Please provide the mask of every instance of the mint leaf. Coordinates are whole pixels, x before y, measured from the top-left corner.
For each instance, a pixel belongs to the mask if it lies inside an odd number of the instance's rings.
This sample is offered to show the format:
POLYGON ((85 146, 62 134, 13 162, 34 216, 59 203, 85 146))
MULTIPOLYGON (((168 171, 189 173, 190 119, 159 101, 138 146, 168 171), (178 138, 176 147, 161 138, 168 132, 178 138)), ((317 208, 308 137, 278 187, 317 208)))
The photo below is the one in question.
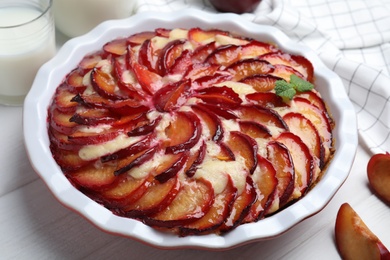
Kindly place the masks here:
POLYGON ((274 89, 276 94, 284 98, 290 99, 291 100, 296 93, 296 91, 293 86, 293 85, 283 80, 277 80, 275 83, 275 87, 274 89))
POLYGON ((290 83, 294 88, 296 91, 303 92, 308 91, 314 88, 314 85, 311 83, 299 77, 294 74, 290 75, 290 83))

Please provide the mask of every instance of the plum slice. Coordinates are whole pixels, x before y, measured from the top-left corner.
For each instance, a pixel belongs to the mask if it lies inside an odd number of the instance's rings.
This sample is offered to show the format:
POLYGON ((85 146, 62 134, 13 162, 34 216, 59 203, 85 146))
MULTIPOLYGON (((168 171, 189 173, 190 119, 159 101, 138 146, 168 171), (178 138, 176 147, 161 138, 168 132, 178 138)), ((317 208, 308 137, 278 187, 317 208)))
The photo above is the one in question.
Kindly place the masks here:
POLYGON ((178 111, 175 115, 173 120, 170 125, 166 130, 166 135, 170 141, 166 149, 166 153, 179 153, 191 149, 199 140, 202 132, 202 128, 200 120, 193 112, 187 111, 178 111))
POLYGON ((234 63, 240 59, 241 55, 241 46, 237 45, 223 45, 219 47, 218 47, 206 58, 206 62, 211 64, 215 64, 226 67, 234 63))
POLYGON ((347 202, 341 205, 337 214, 335 225, 335 237, 336 245, 341 257, 346 260, 353 259, 381 259, 385 260, 390 259, 390 252, 381 241, 368 227, 361 218, 347 202))
POLYGON ((238 94, 232 90, 232 89, 225 86, 221 87, 213 87, 205 88, 198 90, 194 96, 200 99, 204 102, 206 103, 217 104, 222 107, 233 108, 234 108, 238 106, 242 103, 242 101, 238 94))
POLYGON ((171 41, 166 45, 164 47, 161 51, 158 58, 156 66, 157 68, 157 72, 162 76, 166 74, 174 64, 176 59, 181 55, 184 49, 183 45, 186 41, 182 39, 178 39, 178 40, 171 41))
POLYGON ((243 133, 255 139, 257 138, 270 139, 272 136, 272 134, 268 127, 260 123, 253 121, 240 121, 239 123, 240 129, 243 133))
POLYGON ((258 154, 258 169, 254 172, 252 176, 257 195, 257 199, 252 205, 247 215, 242 222, 247 223, 257 221, 263 217, 265 211, 267 211, 271 204, 274 198, 275 193, 278 182, 276 175, 276 171, 272 163, 263 157, 258 154))
POLYGON ((252 138, 247 135, 242 133, 238 131, 231 131, 229 137, 228 141, 227 139, 227 144, 236 157, 241 156, 244 158, 246 167, 249 174, 252 174, 257 166, 257 158, 258 146, 256 141, 252 138))
POLYGON ((223 233, 225 233, 233 229, 241 223, 248 214, 250 209, 252 205, 255 201, 257 197, 256 191, 254 187, 252 177, 247 176, 245 185, 244 189, 241 194, 237 196, 232 205, 232 208, 229 216, 225 219, 224 223, 220 226, 218 230, 223 233))
POLYGON ((255 89, 257 94, 264 93, 270 93, 269 91, 273 90, 275 86, 275 82, 278 80, 282 80, 280 79, 282 78, 271 75, 267 75, 255 74, 256 75, 247 76, 239 80, 242 84, 243 83, 250 85, 255 89))
POLYGON ((317 164, 321 169, 324 167, 325 157, 323 144, 317 130, 311 121, 299 113, 291 112, 283 116, 283 118, 290 130, 290 132, 300 137, 301 139, 306 145, 309 149, 317 164))
POLYGON ((295 176, 295 190, 297 191, 294 196, 301 196, 305 194, 312 181, 314 165, 313 158, 311 154, 309 149, 298 136, 290 132, 284 132, 279 135, 276 140, 284 144, 289 150, 294 164, 295 176))
POLYGON ((246 99, 257 105, 264 107, 270 108, 283 107, 288 107, 288 104, 284 102, 283 97, 279 96, 272 92, 257 92, 246 95, 246 99))
POLYGON ((75 112, 75 111, 77 107, 77 103, 75 102, 70 102, 73 97, 77 94, 73 87, 70 87, 66 84, 62 84, 57 88, 53 102, 58 110, 63 113, 70 113, 75 112))
POLYGON ((153 72, 158 73, 158 68, 157 70, 158 64, 158 56, 160 55, 156 55, 162 50, 155 50, 152 45, 152 41, 148 39, 143 42, 139 50, 138 57, 138 63, 143 66, 147 68, 147 70, 153 72))
POLYGON ((198 103, 197 106, 198 106, 205 109, 210 111, 218 116, 228 120, 231 119, 237 119, 238 117, 236 113, 232 109, 228 108, 221 107, 217 104, 203 103, 198 103))
POLYGON ((110 124, 114 122, 118 119, 118 116, 114 114, 110 111, 105 109, 86 109, 86 110, 73 114, 73 115, 69 120, 70 122, 74 122, 80 125, 87 125, 94 126, 100 124, 110 124))
POLYGON ((189 177, 193 177, 196 171, 203 161, 205 157, 206 153, 206 149, 207 147, 205 142, 203 142, 199 150, 195 151, 193 154, 188 157, 187 163, 184 171, 187 176, 189 177))
POLYGON ((276 190, 275 198, 272 203, 275 207, 271 206, 270 211, 267 211, 267 213, 271 213, 273 209, 278 209, 284 206, 289 200, 293 192, 295 183, 295 174, 294 167, 291 155, 287 147, 283 144, 279 142, 275 141, 270 141, 267 146, 267 159, 272 163, 275 168, 276 172, 276 176, 278 180, 278 184, 276 190))
POLYGON ((73 122, 70 121, 70 119, 73 115, 75 113, 64 113, 60 111, 56 108, 53 108, 50 112, 49 117, 51 118, 50 125, 52 128, 61 133, 64 134, 68 135, 73 133, 78 125, 77 123, 73 122))
POLYGON ((221 226, 229 215, 231 211, 232 205, 237 195, 237 190, 234 186, 232 181, 230 177, 228 177, 228 181, 226 186, 224 190, 220 193, 215 195, 214 201, 208 212, 201 218, 191 223, 179 227, 179 235, 182 236, 204 234, 208 233, 213 232, 221 226))
POLYGON ((306 80, 305 76, 298 71, 292 67, 286 65, 280 64, 276 64, 272 66, 274 66, 274 71, 270 74, 272 75, 283 79, 289 82, 290 80, 291 75, 295 75, 302 79, 306 80))
POLYGON ((210 209, 214 201, 214 191, 211 184, 207 181, 202 179, 192 179, 182 185, 179 192, 169 205, 168 207, 150 216, 144 217, 143 222, 149 225, 168 228, 172 227, 185 225, 203 217, 210 209))
MULTIPOLYGON (((183 152, 179 154, 174 154, 170 156, 171 160, 169 160, 169 165, 166 169, 157 173, 154 178, 161 183, 163 183, 167 181, 178 174, 179 171, 183 168, 187 161, 188 157, 188 150, 187 152, 183 152)), ((164 162, 164 164, 168 164, 167 162, 164 162)))
POLYGON ((224 136, 224 132, 221 119, 215 114, 210 111, 206 108, 202 107, 198 105, 193 105, 192 108, 194 111, 201 119, 206 124, 210 134, 212 140, 216 142, 220 142, 224 136))
POLYGON ((304 116, 311 121, 316 128, 321 138, 321 143, 322 141, 325 151, 324 161, 328 161, 331 153, 330 149, 331 149, 333 140, 332 133, 332 125, 325 111, 318 108, 312 104, 306 99, 299 97, 294 97, 294 101, 299 112, 304 116))
POLYGON ((127 51, 127 39, 122 38, 120 39, 116 39, 111 41, 107 43, 103 46, 103 50, 111 54, 118 56, 124 55, 127 51))
POLYGON ((150 185, 151 180, 147 175, 141 178, 135 178, 130 175, 121 175, 108 187, 99 192, 95 195, 97 200, 101 202, 105 207, 110 208, 121 208, 126 206, 140 198, 146 191, 150 185))
POLYGON ((122 95, 122 93, 117 92, 117 84, 113 76, 96 67, 94 68, 93 68, 90 75, 91 79, 91 83, 94 89, 98 94, 107 99, 115 100, 119 99, 123 99, 126 97, 122 95))
POLYGON ((247 45, 242 46, 242 56, 246 58, 256 58, 260 56, 268 53, 278 51, 277 47, 271 44, 255 40, 251 40, 247 45))
POLYGON ((51 148, 52 153, 54 158, 63 171, 72 171, 77 170, 86 166, 91 162, 81 159, 78 153, 80 149, 61 149, 52 145, 51 148))
POLYGON ((261 75, 268 74, 273 72, 274 68, 269 62, 263 60, 257 59, 246 59, 244 60, 240 60, 232 64, 226 68, 226 72, 227 71, 232 74, 235 81, 239 81, 245 78, 250 77, 256 75, 261 75))
POLYGON ((125 206, 122 210, 124 215, 128 217, 137 218, 141 218, 150 215, 154 214, 164 209, 169 206, 172 201, 176 196, 180 189, 180 182, 177 176, 172 178, 165 182, 161 183, 152 176, 152 180, 147 190, 143 193, 141 197, 125 206))
POLYGON ((189 95, 189 90, 191 86, 191 82, 188 80, 183 80, 167 85, 156 92, 153 97, 153 103, 156 109, 161 112, 166 112, 171 111, 178 108, 185 103, 187 98, 189 95))
POLYGON ((129 68, 134 74, 138 82, 145 93, 147 95, 153 95, 162 85, 162 79, 160 75, 152 71, 148 70, 149 69, 145 66, 141 64, 136 60, 134 52, 131 48, 128 48, 127 57, 127 65, 129 68))
POLYGON ((273 52, 265 54, 259 57, 261 59, 266 60, 272 64, 278 64, 287 66, 291 67, 302 75, 303 75, 306 80, 310 82, 314 82, 313 81, 314 70, 312 65, 311 62, 304 57, 299 55, 292 55, 278 51, 277 52, 273 52))
POLYGON ((286 125, 284 121, 278 113, 273 110, 272 109, 254 105, 244 105, 246 106, 241 106, 236 110, 238 110, 239 118, 242 120, 248 120, 258 122, 263 124, 267 126, 274 126, 280 128, 284 130, 288 130, 288 126, 286 125))
POLYGON ((229 33, 225 31, 215 29, 211 30, 204 30, 200 28, 196 27, 198 28, 191 28, 188 32, 188 39, 196 45, 203 45, 208 42, 214 42, 215 40, 215 36, 218 35, 228 35, 229 33))
POLYGON ((108 165, 105 167, 97 167, 93 164, 88 164, 88 165, 77 170, 71 172, 66 176, 70 177, 73 182, 82 187, 87 189, 94 190, 100 190, 108 187, 116 180, 116 176, 112 173, 115 171, 116 167, 115 165, 108 165))
POLYGON ((202 63, 195 63, 191 65, 190 65, 183 76, 184 79, 191 79, 192 81, 196 81, 194 80, 201 78, 208 76, 211 77, 218 71, 219 67, 218 65, 213 65, 202 63))
POLYGON ((367 165, 367 174, 368 180, 370 185, 377 195, 389 204, 390 204, 390 189, 389 191, 390 183, 390 155, 387 151, 386 153, 379 153, 372 156, 369 161, 367 165))
POLYGON ((154 37, 156 36, 156 32, 152 31, 145 31, 138 33, 134 34, 127 38, 127 43, 131 46, 135 46, 140 45, 147 40, 149 40, 154 37))

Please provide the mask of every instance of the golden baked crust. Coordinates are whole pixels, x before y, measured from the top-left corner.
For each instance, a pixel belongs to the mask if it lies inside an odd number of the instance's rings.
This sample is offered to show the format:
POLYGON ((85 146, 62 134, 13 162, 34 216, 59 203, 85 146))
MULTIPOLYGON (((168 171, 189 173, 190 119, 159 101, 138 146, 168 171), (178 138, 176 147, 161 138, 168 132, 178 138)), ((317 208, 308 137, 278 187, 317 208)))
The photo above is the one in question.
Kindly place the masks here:
POLYGON ((334 124, 320 95, 315 89, 294 89, 292 96, 287 97, 275 89, 278 84, 290 91, 295 83, 312 86, 315 82, 313 68, 309 60, 299 55, 287 54, 272 44, 233 35, 227 31, 195 29, 164 29, 160 28, 150 32, 143 32, 109 42, 100 50, 84 57, 76 68, 70 72, 58 87, 49 110, 48 129, 53 156, 69 180, 80 190, 118 215, 137 219, 151 226, 175 232, 181 236, 210 233, 224 233, 241 224, 257 221, 274 213, 303 196, 318 180, 333 154, 332 128, 334 124))

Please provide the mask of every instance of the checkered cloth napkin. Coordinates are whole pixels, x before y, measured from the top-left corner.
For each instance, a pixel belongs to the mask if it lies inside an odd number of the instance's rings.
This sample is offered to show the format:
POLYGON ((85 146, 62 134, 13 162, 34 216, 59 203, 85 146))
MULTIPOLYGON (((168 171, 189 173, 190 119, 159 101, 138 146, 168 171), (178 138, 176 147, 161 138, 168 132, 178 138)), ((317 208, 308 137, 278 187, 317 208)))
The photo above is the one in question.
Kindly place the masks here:
MULTIPOLYGON (((294 40, 306 45, 315 50, 326 65, 341 77, 346 91, 356 110, 360 138, 359 143, 370 152, 374 153, 390 151, 390 0, 384 0, 280 0, 263 0, 254 12, 241 15, 254 23, 270 25, 278 28, 294 40)), ((211 12, 216 12, 207 0, 138 0, 135 10, 136 14, 144 11, 158 11, 165 12, 174 11, 186 8, 195 8, 211 12)))

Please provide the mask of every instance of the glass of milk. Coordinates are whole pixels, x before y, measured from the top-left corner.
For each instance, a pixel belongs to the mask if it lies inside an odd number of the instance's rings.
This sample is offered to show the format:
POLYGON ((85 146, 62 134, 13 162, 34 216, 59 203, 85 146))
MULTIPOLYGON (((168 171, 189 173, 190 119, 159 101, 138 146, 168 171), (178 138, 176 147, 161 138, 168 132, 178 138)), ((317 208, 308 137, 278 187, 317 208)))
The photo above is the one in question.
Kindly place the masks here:
POLYGON ((57 29, 67 36, 70 37, 75 37, 86 33, 105 20, 128 18, 133 12, 133 10, 136 0, 54 0, 54 4, 55 22, 57 29))
POLYGON ((0 0, 0 103, 7 105, 22 105, 25 97, 30 89, 38 69, 55 54, 56 50, 54 20, 51 9, 52 4, 52 0, 0 0))

